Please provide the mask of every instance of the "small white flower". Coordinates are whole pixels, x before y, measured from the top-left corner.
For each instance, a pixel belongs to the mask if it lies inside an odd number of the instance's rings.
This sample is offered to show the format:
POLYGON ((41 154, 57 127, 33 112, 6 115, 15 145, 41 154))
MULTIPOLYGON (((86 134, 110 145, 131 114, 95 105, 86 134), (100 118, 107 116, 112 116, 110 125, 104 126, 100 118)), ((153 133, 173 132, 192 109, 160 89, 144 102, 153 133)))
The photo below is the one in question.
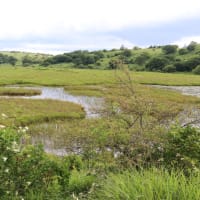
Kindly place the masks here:
POLYGON ((27 182, 26 182, 28 186, 32 183, 29 181, 27 182))
POLYGON ((7 167, 5 170, 5 173, 8 173, 9 171, 9 169, 7 167))
POLYGON ((3 161, 6 162, 8 158, 6 157, 2 157, 3 161))
POLYGON ((29 129, 26 125, 24 128, 25 130, 29 130, 29 129))
POLYGON ((6 118, 9 117, 5 114, 3 113, 1 114, 2 118, 6 118))
POLYGON ((5 129, 3 128, 7 127, 1 124, 0 127, 0 129, 5 129))
POLYGON ((164 160, 164 158, 161 158, 157 161, 159 162, 163 162, 164 160))

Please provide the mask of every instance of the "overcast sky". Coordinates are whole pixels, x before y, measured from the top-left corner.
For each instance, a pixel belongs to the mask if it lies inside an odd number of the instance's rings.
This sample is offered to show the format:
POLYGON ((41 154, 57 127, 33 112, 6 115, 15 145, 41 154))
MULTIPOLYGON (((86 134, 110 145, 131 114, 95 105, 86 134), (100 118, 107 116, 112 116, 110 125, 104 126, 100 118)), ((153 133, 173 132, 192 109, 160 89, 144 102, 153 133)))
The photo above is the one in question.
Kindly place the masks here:
POLYGON ((134 46, 146 47, 152 45, 161 45, 173 43, 181 45, 186 45, 191 41, 200 42, 200 0, 0 0, 0 50, 15 50, 37 52, 53 53, 53 54, 71 51, 80 49, 84 50, 86 49, 91 50, 119 48, 122 44, 126 47, 131 48, 134 46))

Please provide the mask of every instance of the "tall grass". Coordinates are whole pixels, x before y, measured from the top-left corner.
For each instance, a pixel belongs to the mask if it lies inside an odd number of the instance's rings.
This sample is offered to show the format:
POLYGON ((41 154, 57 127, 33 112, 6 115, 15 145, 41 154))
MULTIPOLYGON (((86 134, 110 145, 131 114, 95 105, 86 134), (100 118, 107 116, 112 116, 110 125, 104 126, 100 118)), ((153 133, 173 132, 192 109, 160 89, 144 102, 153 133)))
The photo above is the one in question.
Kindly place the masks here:
POLYGON ((108 200, 162 200, 200 200, 200 189, 199 191, 200 184, 200 173, 187 177, 181 172, 177 172, 173 171, 169 173, 166 170, 152 169, 150 170, 146 170, 138 171, 134 170, 129 172, 127 171, 121 174, 111 174, 107 179, 102 185, 101 187, 91 199, 108 200))

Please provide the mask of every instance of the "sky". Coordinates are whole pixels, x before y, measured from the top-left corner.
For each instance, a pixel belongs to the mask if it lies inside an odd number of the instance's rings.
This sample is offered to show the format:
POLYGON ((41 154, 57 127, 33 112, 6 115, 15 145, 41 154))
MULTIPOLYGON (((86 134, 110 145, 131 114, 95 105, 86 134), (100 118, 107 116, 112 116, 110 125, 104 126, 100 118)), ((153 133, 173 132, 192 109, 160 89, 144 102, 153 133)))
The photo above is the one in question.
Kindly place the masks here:
POLYGON ((134 46, 143 47, 147 47, 151 45, 156 45, 177 44, 180 46, 188 45, 192 40, 200 43, 200 0, 0 0, 0 51, 6 50, 13 51, 24 51, 56 54, 78 50, 93 50, 118 48, 122 45, 128 48, 133 48, 134 46))

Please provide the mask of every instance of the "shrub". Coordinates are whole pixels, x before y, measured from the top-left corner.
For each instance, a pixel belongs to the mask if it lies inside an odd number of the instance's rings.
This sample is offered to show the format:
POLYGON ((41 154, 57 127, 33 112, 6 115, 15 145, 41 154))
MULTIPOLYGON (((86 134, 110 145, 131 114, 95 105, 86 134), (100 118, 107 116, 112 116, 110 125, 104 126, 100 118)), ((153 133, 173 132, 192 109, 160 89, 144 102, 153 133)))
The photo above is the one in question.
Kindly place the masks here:
POLYGON ((78 172, 77 170, 81 170, 82 163, 79 157, 74 156, 70 156, 63 159, 52 157, 46 154, 41 145, 37 146, 27 145, 27 142, 24 136, 22 138, 20 133, 17 132, 10 129, 4 129, 0 131, 0 195, 1 199, 23 199, 24 197, 28 197, 28 199, 65 199, 73 193, 78 192, 87 192, 91 186, 94 180, 93 176, 91 176, 85 173, 78 172), (80 177, 80 180, 77 178, 80 177))
POLYGON ((94 181, 95 177, 84 171, 77 171, 76 169, 72 171, 69 179, 69 192, 72 193, 78 194, 80 193, 87 192, 91 187, 94 181))
POLYGON ((180 127, 172 129, 168 134, 164 149, 164 162, 169 166, 174 167, 181 168, 187 171, 189 169, 200 169, 200 130, 189 126, 185 128, 180 128, 180 127))
POLYGON ((178 46, 176 45, 166 45, 162 47, 162 49, 165 54, 169 54, 176 53, 178 46))
POLYGON ((146 65, 146 68, 151 71, 162 71, 162 69, 170 62, 165 58, 159 57, 155 57, 151 59, 150 60, 146 65))
POLYGON ((180 48, 178 52, 179 54, 180 55, 184 55, 188 53, 188 50, 185 48, 181 48, 181 50, 180 48))
POLYGON ((192 72, 195 74, 196 74, 200 75, 200 65, 198 65, 195 69, 194 68, 192 72))
POLYGON ((176 67, 175 66, 171 64, 172 65, 168 65, 163 68, 163 71, 166 72, 175 72, 176 71, 176 67))

